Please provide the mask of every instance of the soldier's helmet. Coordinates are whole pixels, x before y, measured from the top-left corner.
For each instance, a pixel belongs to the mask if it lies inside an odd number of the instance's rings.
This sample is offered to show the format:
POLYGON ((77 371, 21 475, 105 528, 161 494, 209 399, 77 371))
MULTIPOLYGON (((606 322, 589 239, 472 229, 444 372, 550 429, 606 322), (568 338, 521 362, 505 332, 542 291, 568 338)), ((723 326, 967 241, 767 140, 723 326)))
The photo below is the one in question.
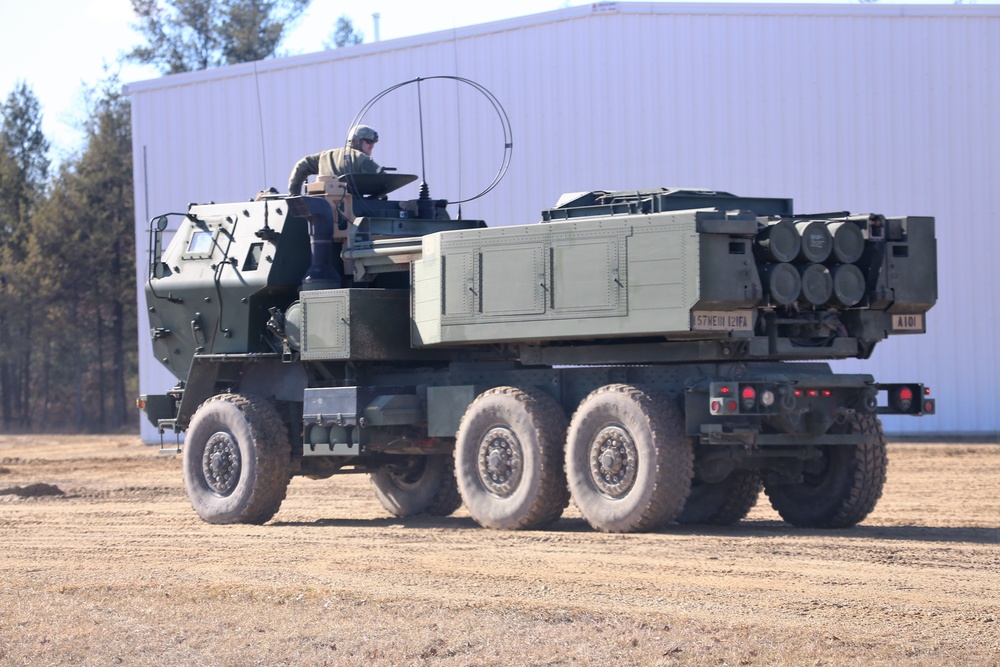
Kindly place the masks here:
POLYGON ((352 145, 355 141, 364 140, 368 140, 374 143, 378 143, 378 133, 372 128, 366 125, 356 125, 349 130, 348 137, 348 143, 352 145))

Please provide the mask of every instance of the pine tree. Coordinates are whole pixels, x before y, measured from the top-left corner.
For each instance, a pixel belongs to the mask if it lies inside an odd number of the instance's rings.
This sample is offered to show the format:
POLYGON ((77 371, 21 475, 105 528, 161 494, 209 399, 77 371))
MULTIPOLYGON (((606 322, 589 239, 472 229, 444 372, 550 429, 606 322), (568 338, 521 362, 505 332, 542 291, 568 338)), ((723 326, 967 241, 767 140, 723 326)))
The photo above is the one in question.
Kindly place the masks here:
POLYGON ((93 289, 96 341, 99 345, 97 363, 98 384, 109 397, 109 405, 99 405, 102 426, 116 429, 128 421, 130 412, 126 397, 129 371, 136 363, 127 359, 126 351, 135 349, 135 277, 132 260, 135 250, 131 130, 129 102, 116 78, 112 77, 101 84, 91 97, 89 119, 86 125, 86 147, 76 167, 79 185, 87 200, 90 213, 87 223, 91 226, 89 238, 94 261, 90 269, 96 276, 93 289))
POLYGON ((48 196, 38 198, 24 229, 19 261, 7 263, 5 295, 17 316, 6 323, 13 348, 21 351, 6 361, 10 380, 20 389, 20 403, 11 398, 11 413, 17 427, 97 432, 115 430, 138 420, 126 397, 137 393, 137 366, 133 196, 131 149, 130 108, 117 78, 111 76, 89 93, 84 147, 80 153, 64 162, 50 184, 48 196))
POLYGON ((26 82, 20 81, 0 108, 2 119, 0 126, 0 223, 0 416, 6 428, 16 424, 24 428, 30 423, 30 398, 33 331, 35 305, 23 274, 23 265, 27 252, 32 216, 43 194, 50 163, 48 156, 49 144, 41 129, 42 117, 40 103, 26 82))
POLYGON ((355 29, 352 20, 346 15, 341 15, 337 20, 334 31, 331 37, 325 44, 325 48, 329 49, 361 44, 364 40, 364 36, 362 32, 355 29))
POLYGON ((290 27, 307 8, 311 0, 131 0, 137 22, 134 26, 146 43, 134 48, 127 57, 142 63, 155 65, 165 74, 200 70, 218 66, 261 60, 276 55, 278 48, 290 27))

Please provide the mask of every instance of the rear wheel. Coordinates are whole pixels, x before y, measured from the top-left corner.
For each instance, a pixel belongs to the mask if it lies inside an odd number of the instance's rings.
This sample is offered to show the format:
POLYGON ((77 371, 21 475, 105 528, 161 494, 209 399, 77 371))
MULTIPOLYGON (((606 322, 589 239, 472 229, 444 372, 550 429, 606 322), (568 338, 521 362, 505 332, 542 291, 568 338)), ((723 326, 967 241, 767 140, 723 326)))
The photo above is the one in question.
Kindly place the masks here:
POLYGON ((262 524, 272 518, 284 500, 289 482, 291 449, 285 427, 274 407, 264 399, 236 394, 221 394, 208 399, 196 411, 186 432, 183 461, 183 473, 186 490, 193 507, 204 521, 217 524, 262 524))
POLYGON ((758 475, 752 471, 744 470, 737 470, 721 481, 713 483, 700 482, 696 480, 692 483, 691 492, 683 510, 677 519, 679 523, 690 524, 732 525, 744 519, 757 502, 762 483, 758 475))
POLYGON ((886 444, 880 420, 873 415, 852 415, 838 432, 863 434, 866 438, 862 443, 854 445, 825 445, 820 448, 821 458, 810 462, 803 474, 803 481, 796 484, 765 484, 765 490, 772 506, 785 521, 799 527, 822 528, 839 528, 852 526, 862 521, 874 508, 881 495, 886 478, 887 463, 886 444))
POLYGON ((686 435, 681 411, 674 403, 658 393, 644 391, 628 385, 608 385, 593 392, 583 400, 572 418, 567 439, 566 460, 567 479, 572 497, 580 512, 592 527, 605 532, 636 532, 653 530, 676 518, 684 507, 690 491, 693 472, 693 439, 686 435))
POLYGON ((372 472, 370 478, 376 497, 385 509, 395 516, 404 517, 425 513, 436 516, 447 516, 454 512, 461 504, 455 477, 453 456, 449 454, 399 457, 401 461, 396 465, 372 472))
POLYGON ((468 408, 460 423, 456 444, 456 470, 461 497, 474 520, 484 527, 499 529, 522 529, 540 526, 559 519, 569 500, 562 460, 562 447, 567 422, 561 407, 548 393, 536 388, 497 387, 480 394, 468 408))

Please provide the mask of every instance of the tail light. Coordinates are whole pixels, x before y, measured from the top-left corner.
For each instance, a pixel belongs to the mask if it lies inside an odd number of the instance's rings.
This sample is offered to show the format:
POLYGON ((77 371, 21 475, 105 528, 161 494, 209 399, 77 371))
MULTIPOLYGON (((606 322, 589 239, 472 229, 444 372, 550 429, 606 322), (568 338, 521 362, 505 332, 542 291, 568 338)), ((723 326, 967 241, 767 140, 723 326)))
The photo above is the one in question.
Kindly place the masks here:
POLYGON ((892 394, 894 407, 904 413, 909 412, 913 404, 914 394, 913 389, 907 386, 900 387, 892 394))
POLYGON ((764 408, 768 408, 773 405, 776 399, 775 394, 771 389, 766 389, 761 392, 760 399, 761 404, 764 408))
POLYGON ((912 415, 935 414, 936 408, 936 400, 930 397, 930 388, 918 383, 903 384, 888 383, 876 385, 879 391, 886 392, 883 396, 885 403, 877 409, 880 414, 907 414, 912 415))
POLYGON ((723 383, 711 383, 709 392, 710 396, 710 412, 714 415, 723 415, 738 414, 739 410, 738 395, 739 388, 737 384, 733 383, 723 383))
POLYGON ((935 400, 929 397, 931 391, 929 387, 924 387, 923 410, 924 414, 934 414, 936 409, 936 404, 935 400))
POLYGON ((716 415, 761 414, 767 413, 777 400, 775 386, 765 383, 712 382, 709 389, 709 406, 711 414, 716 415))

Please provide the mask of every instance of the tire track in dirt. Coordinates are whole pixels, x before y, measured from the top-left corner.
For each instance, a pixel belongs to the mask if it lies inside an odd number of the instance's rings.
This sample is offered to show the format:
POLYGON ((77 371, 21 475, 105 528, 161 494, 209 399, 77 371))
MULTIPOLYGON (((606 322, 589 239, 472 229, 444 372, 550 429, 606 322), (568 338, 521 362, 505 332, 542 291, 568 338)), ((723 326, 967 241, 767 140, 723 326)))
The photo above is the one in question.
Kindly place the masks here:
MULTIPOLYGON (((856 664, 996 664, 1000 631, 1000 519, 1000 447, 890 447, 889 479, 883 499, 864 525, 840 531, 797 530, 782 524, 763 498, 745 521, 733 527, 671 526, 655 533, 618 535, 593 532, 572 506, 550 530, 514 532, 481 530, 463 507, 451 517, 398 519, 386 516, 363 475, 316 481, 296 478, 276 519, 265 526, 214 526, 199 522, 182 491, 179 460, 117 443, 110 453, 98 440, 58 447, 54 452, 0 439, 0 489, 42 482, 59 486, 67 495, 23 498, 0 496, 0 559, 5 576, 0 592, 0 647, 11 656, 43 656, 43 663, 73 662, 83 644, 106 653, 92 664, 112 664, 131 636, 159 649, 163 664, 193 656, 177 646, 214 646, 243 639, 240 621, 204 617, 208 609, 255 625, 253 645, 276 665, 297 650, 303 664, 321 664, 332 643, 356 652, 327 658, 339 664, 363 664, 382 654, 389 662, 453 664, 570 663, 569 656, 631 664, 718 664, 801 664, 802 660, 856 664), (75 609, 90 625, 70 631, 65 642, 49 633, 54 614, 75 609), (299 644, 268 630, 281 624, 314 638, 299 644), (155 633, 164 618, 175 625, 163 638, 155 633), (334 630, 341 640, 316 640, 334 630), (500 646, 498 659, 484 659, 500 646)), ((241 653, 234 647, 217 664, 241 664, 241 653)))

